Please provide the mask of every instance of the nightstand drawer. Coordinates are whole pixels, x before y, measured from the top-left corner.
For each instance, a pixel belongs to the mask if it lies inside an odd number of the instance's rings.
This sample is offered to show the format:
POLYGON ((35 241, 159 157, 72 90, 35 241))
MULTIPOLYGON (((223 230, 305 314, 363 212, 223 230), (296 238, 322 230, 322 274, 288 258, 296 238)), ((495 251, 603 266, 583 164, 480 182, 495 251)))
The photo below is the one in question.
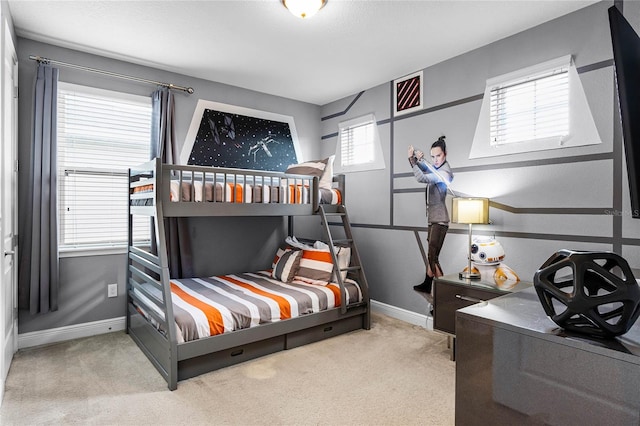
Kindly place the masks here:
POLYGON ((455 335, 455 311, 464 307, 492 299, 501 295, 500 293, 458 285, 453 285, 440 281, 435 281, 434 296, 434 329, 455 335))

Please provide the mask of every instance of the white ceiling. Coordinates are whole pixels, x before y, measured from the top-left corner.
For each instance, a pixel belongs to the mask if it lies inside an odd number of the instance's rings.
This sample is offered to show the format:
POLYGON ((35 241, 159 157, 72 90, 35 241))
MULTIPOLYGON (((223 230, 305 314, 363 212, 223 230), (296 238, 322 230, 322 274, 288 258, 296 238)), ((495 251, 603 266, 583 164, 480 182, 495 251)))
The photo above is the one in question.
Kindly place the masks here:
POLYGON ((17 34, 27 38, 139 64, 320 105, 327 103, 392 80, 597 2, 593 0, 468 0, 385 0, 332 0, 312 18, 302 20, 291 15, 278 0, 157 0, 153 1, 129 0, 8 0, 17 34))

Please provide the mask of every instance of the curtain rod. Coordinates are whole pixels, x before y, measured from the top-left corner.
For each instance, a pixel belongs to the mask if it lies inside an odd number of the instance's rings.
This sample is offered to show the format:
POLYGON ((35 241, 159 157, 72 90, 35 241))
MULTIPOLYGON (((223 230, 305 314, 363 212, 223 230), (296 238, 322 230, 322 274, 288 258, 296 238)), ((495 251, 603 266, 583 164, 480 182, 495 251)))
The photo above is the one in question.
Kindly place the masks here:
POLYGON ((190 87, 177 86, 170 83, 166 83, 125 75, 103 70, 67 63, 38 56, 31 55, 28 59, 34 60, 40 63, 58 65, 70 68, 106 75, 113 77, 147 83, 169 88, 169 89, 180 90, 192 94, 194 93, 194 89, 190 87))

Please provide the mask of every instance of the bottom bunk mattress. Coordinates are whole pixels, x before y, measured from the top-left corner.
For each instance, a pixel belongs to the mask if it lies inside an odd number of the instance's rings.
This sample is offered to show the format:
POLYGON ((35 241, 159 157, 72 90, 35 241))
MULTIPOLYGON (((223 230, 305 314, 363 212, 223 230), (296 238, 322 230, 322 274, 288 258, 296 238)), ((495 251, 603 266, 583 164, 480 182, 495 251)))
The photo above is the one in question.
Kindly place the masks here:
MULTIPOLYGON (((248 273, 200 278, 172 279, 171 286, 173 309, 179 343, 243 329, 331 309, 341 305, 340 286, 336 283, 329 283, 325 285, 312 284, 298 279, 287 283, 273 279, 269 270, 253 273, 248 273)), ((346 305, 362 301, 362 293, 355 280, 345 279, 346 305)), ((150 307, 157 306, 140 293, 136 294, 150 307)), ((149 285, 147 290, 160 296, 159 291, 149 285)), ((149 319, 143 307, 137 306, 138 311, 149 319)), ((159 308, 155 311, 164 318, 164 315, 159 308)))

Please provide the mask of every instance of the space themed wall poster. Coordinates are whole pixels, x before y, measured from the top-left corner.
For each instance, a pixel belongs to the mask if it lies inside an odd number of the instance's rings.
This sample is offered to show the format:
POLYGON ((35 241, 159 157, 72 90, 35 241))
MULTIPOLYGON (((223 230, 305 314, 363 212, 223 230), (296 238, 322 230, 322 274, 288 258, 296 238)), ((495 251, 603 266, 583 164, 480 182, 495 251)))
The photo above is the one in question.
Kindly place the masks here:
POLYGON ((187 136, 181 152, 181 164, 215 166, 220 167, 275 171, 285 171, 289 165, 298 163, 301 159, 293 117, 209 101, 199 100, 197 104, 187 136))

